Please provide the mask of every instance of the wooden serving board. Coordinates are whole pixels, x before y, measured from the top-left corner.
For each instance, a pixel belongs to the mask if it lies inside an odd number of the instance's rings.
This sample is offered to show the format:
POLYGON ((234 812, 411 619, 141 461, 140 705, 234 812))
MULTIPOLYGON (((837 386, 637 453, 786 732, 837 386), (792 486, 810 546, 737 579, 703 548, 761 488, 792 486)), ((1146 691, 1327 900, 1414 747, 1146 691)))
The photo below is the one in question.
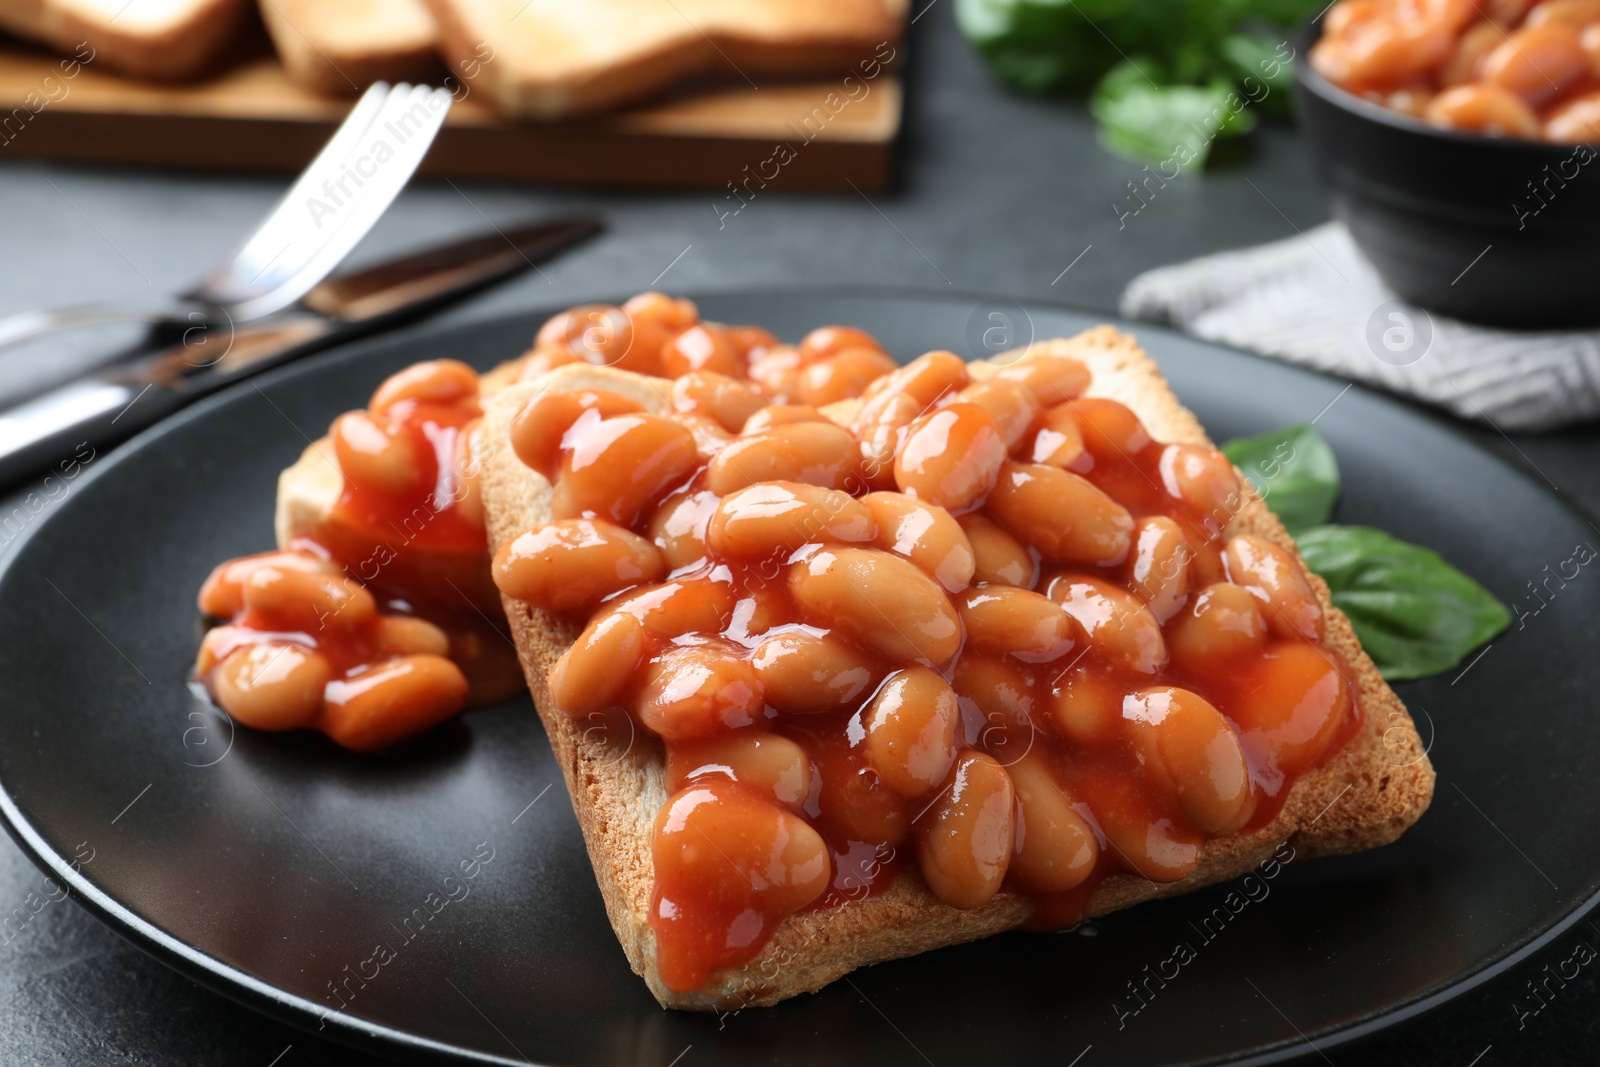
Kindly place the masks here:
MULTIPOLYGON (((649 105, 581 121, 541 123, 507 121, 471 93, 457 102, 420 172, 424 176, 610 186, 711 188, 728 194, 728 210, 736 209, 735 185, 746 199, 768 183, 781 190, 882 189, 890 179, 892 150, 903 110, 901 86, 894 74, 883 74, 852 101, 841 92, 841 79, 695 88, 649 105)), ((270 53, 251 58, 205 82, 174 87, 132 81, 85 64, 67 78, 59 56, 0 37, 0 158, 28 158, 70 162, 257 171, 299 171, 312 159, 352 104, 320 97, 296 87, 270 53)))

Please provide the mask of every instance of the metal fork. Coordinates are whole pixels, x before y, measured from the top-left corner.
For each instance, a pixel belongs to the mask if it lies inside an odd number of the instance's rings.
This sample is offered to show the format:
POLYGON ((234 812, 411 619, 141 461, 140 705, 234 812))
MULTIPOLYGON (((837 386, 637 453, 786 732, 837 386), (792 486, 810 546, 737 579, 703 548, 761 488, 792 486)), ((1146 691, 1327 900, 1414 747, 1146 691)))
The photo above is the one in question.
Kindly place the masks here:
POLYGON ((324 148, 242 246, 168 307, 89 305, 23 313, 0 319, 0 347, 65 329, 118 323, 239 324, 261 319, 291 305, 326 277, 368 232, 408 182, 440 129, 454 99, 448 91, 421 86, 374 84, 364 94, 324 148))

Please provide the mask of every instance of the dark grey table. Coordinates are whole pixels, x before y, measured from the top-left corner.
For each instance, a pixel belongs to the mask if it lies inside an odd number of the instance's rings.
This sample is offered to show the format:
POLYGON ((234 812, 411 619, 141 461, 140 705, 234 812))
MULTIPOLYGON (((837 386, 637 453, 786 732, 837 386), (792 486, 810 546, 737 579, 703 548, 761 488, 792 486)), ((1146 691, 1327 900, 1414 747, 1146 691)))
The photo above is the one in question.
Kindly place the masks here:
MULTIPOLYGON (((935 3, 913 28, 908 113, 897 191, 876 196, 788 196, 775 184, 733 216, 718 217, 735 205, 717 193, 617 194, 444 183, 421 184, 406 193, 356 255, 366 261, 410 245, 562 209, 595 209, 608 216, 611 233, 546 269, 450 313, 462 319, 656 286, 683 291, 834 284, 948 289, 1067 304, 1110 315, 1127 280, 1145 269, 1221 249, 1277 239, 1326 220, 1327 206, 1299 139, 1282 126, 1260 130, 1244 160, 1200 178, 1169 183, 1139 214, 1119 222, 1116 207, 1141 169, 1104 153, 1082 104, 1013 98, 992 83, 955 31, 949 3, 935 3)), ((0 1065, 215 1064, 287 1067, 375 1062, 261 1017, 170 972, 69 903, 49 904, 15 936, 0 933, 0 1065)), ((76 300, 141 300, 178 290, 226 252, 284 189, 280 179, 69 169, 8 160, 0 147, 0 314, 76 300)), ((1580 937, 1600 946, 1600 928, 1583 925, 1510 973, 1374 1040, 1310 1061, 1354 1065, 1435 1063, 1453 1066, 1592 1062, 1599 1031, 1596 970, 1590 967, 1519 1025, 1514 1003, 1531 1004, 1525 984, 1568 955, 1580 937)), ((1579 506, 1600 512, 1599 429, 1512 439, 1477 430, 1484 444, 1538 470, 1579 506)), ((126 338, 106 333, 0 358, 0 402, 71 372, 96 349, 126 338)), ((43 879, 8 839, 0 839, 0 919, 43 887, 43 879)))

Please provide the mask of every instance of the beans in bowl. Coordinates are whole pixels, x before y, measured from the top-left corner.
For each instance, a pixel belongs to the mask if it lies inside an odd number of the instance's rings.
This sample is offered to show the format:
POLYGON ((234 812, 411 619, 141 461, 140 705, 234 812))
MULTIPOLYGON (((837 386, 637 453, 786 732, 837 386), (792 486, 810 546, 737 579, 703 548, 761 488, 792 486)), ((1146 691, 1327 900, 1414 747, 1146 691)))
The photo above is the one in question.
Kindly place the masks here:
POLYGON ((1566 143, 1600 143, 1600 0, 1338 0, 1325 15, 1323 37, 1310 49, 1310 64, 1324 77, 1348 91, 1441 128, 1496 136, 1566 143))

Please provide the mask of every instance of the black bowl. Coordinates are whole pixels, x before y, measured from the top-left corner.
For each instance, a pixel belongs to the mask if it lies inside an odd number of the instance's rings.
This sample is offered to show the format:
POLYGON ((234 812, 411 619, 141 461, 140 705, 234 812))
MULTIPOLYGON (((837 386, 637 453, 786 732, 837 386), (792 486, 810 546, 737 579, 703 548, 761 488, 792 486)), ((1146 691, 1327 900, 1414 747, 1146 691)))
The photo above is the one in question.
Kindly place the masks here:
POLYGON ((1321 30, 1314 24, 1302 32, 1297 66, 1299 114, 1315 162, 1332 195, 1333 209, 1387 284, 1403 298, 1431 311, 1484 324, 1529 329, 1600 325, 1600 299, 1595 280, 1600 261, 1600 164, 1596 147, 1552 144, 1445 131, 1351 94, 1319 75, 1303 57, 1321 30))

